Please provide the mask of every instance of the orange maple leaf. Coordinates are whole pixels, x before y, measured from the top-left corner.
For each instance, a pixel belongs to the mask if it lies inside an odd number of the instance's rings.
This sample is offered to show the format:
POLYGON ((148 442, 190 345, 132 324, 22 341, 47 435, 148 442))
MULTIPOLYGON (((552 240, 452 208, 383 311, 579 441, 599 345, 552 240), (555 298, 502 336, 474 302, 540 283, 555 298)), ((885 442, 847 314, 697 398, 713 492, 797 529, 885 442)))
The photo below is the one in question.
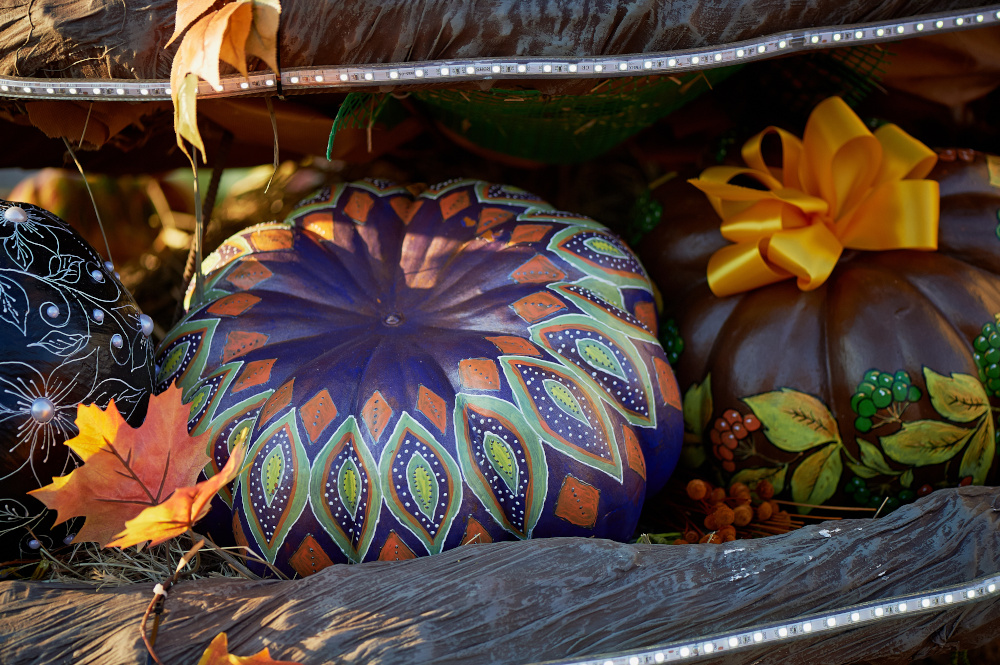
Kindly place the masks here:
POLYGON ((109 543, 107 547, 126 547, 149 541, 152 547, 184 533, 208 514, 211 500, 222 487, 232 481, 241 471, 240 465, 245 455, 245 439, 241 439, 234 448, 224 468, 216 475, 191 487, 183 487, 176 489, 166 501, 146 508, 136 517, 126 522, 124 531, 116 536, 115 540, 109 543))
POLYGON ((105 411, 94 405, 79 405, 76 423, 80 434, 65 442, 84 462, 68 475, 53 478, 52 483, 30 493, 50 508, 59 512, 57 524, 74 517, 85 516, 85 522, 77 537, 77 541, 94 541, 105 545, 145 508, 159 504, 177 488, 191 486, 209 459, 206 453, 208 433, 192 438, 186 430, 190 407, 181 403, 181 388, 173 386, 161 394, 151 397, 145 421, 140 428, 132 428, 123 419, 112 400, 105 411))
POLYGON ((226 633, 222 632, 214 638, 198 662, 198 665, 302 665, 295 661, 280 661, 274 660, 270 657, 268 647, 254 655, 246 657, 241 657, 233 655, 228 652, 228 639, 226 633))

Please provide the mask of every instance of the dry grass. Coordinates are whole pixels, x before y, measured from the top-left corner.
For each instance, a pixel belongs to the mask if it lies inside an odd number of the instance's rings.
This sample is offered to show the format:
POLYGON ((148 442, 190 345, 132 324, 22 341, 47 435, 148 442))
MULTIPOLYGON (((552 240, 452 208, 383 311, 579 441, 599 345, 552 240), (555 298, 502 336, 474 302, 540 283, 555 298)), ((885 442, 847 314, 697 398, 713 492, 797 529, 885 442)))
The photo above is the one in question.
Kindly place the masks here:
MULTIPOLYGON (((122 548, 102 548, 96 543, 80 543, 55 554, 43 550, 41 559, 38 563, 22 564, 14 573, 14 577, 59 583, 81 583, 113 587, 141 583, 160 583, 172 576, 182 558, 192 545, 190 538, 176 538, 155 547, 140 549, 136 547, 122 548)), ((200 579, 220 577, 247 579, 259 578, 245 569, 239 570, 229 562, 239 554, 230 550, 225 557, 215 548, 207 545, 198 552, 182 574, 185 579, 200 579)))

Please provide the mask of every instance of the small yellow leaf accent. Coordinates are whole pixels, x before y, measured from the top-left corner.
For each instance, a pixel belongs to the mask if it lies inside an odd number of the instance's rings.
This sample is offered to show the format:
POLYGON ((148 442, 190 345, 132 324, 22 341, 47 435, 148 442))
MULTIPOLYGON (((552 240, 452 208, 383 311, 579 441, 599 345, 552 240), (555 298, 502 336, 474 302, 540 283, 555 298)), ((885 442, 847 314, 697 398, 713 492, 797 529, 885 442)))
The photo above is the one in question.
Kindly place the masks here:
POLYGON ((753 411, 764 427, 764 435, 779 449, 789 452, 801 452, 826 443, 841 443, 837 423, 828 408, 814 396, 788 388, 744 398, 742 399, 753 411))
POLYGON ((956 422, 972 422, 988 411, 989 401, 982 384, 977 378, 967 374, 952 374, 949 378, 924 367, 924 374, 928 393, 934 408, 943 417, 956 422))

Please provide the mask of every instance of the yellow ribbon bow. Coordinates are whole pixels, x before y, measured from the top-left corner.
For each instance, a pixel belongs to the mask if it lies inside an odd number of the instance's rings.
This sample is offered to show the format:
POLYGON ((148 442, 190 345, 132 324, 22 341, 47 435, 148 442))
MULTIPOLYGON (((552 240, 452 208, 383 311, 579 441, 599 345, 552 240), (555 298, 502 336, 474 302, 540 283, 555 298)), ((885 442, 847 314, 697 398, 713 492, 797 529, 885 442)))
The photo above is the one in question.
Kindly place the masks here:
POLYGON ((769 127, 744 144, 741 154, 748 167, 712 166, 690 182, 704 192, 722 219, 721 234, 733 243, 713 253, 708 265, 708 282, 713 292, 721 297, 795 277, 801 290, 814 290, 828 278, 845 248, 863 250, 915 249, 936 251, 939 214, 938 182, 923 179, 937 162, 935 153, 892 123, 870 132, 843 100, 834 96, 820 103, 810 115, 802 140, 779 128, 769 127), (780 138, 783 156, 782 168, 769 167, 762 156, 762 140, 773 133, 780 138), (746 175, 763 185, 763 189, 733 185, 731 180, 746 175))

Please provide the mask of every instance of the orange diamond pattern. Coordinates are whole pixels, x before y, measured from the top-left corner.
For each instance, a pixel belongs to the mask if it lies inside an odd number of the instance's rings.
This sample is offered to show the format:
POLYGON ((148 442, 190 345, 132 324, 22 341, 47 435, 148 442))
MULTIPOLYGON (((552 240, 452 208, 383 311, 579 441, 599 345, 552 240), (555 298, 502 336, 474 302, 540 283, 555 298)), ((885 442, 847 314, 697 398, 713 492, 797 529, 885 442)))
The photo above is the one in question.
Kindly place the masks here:
POLYGON ((530 259, 514 271, 510 276, 516 283, 545 283, 562 280, 566 277, 565 273, 553 264, 550 260, 539 254, 530 259))
POLYGON ((244 367, 241 373, 234 383, 231 389, 231 393, 237 393, 248 388, 261 385, 267 382, 270 378, 271 371, 277 359, 268 359, 249 362, 244 367))
POLYGON ((641 302, 635 305, 635 316, 654 336, 657 335, 657 320, 654 302, 641 302))
POLYGON ((289 559, 289 563, 292 567, 301 577, 306 577, 334 564, 332 560, 326 555, 319 544, 311 534, 307 534, 296 551, 289 559))
POLYGON ((530 224, 520 224, 513 229, 509 243, 514 244, 536 242, 541 241, 552 228, 552 225, 530 224))
POLYGON ((653 357, 653 362, 662 397, 663 397, 664 403, 679 410, 683 409, 679 389, 672 370, 667 362, 657 357, 653 357))
POLYGON ((466 529, 461 542, 462 545, 471 544, 483 544, 493 542, 491 537, 480 523, 474 518, 470 517, 468 521, 466 529))
POLYGON ((323 389, 315 395, 301 407, 300 414, 303 424, 311 442, 315 443, 324 430, 336 417, 337 409, 328 391, 323 389))
POLYGON ((267 279, 273 275, 272 271, 259 261, 255 259, 245 259, 227 275, 226 280, 241 290, 248 290, 267 279))
POLYGON ((512 219, 515 214, 511 211, 499 208, 491 208, 487 207, 482 209, 480 213, 476 230, 477 235, 497 225, 512 219))
POLYGON ((444 197, 439 201, 442 217, 446 220, 470 206, 470 199, 467 191, 458 191, 444 197))
POLYGON ((266 402, 260 414, 260 425, 266 424, 271 418, 290 404, 293 393, 294 378, 293 378, 276 390, 266 402))
POLYGON ((526 296, 514 302, 511 306, 520 317, 530 323, 534 323, 563 309, 567 306, 554 295, 548 292, 543 291, 526 296))
POLYGON ((537 347, 531 342, 524 338, 513 336, 498 336, 496 337, 486 337, 486 340, 491 342, 502 352, 508 354, 536 356, 540 356, 541 354, 537 347))
POLYGON ((292 232, 287 229, 262 229, 251 233, 250 239, 253 246, 259 251, 273 251, 291 249, 293 242, 292 232))
POLYGON ((265 344, 269 338, 266 334, 240 331, 233 331, 228 334, 225 345, 223 349, 223 362, 228 362, 233 359, 244 355, 257 348, 259 348, 265 344))
POLYGON ((646 478, 646 467, 643 453, 633 430, 627 425, 622 425, 622 433, 628 466, 640 476, 644 481, 646 478))
POLYGON ((408 225, 423 204, 422 200, 415 201, 403 196, 391 198, 390 205, 404 223, 408 225))
POLYGON ((445 400, 426 387, 422 385, 418 387, 418 394, 417 409, 429 419, 442 433, 446 433, 447 423, 446 404, 445 400))
POLYGON ((567 474, 558 496, 555 509, 555 515, 575 525, 588 528, 592 527, 596 522, 600 491, 587 483, 567 474))
POLYGON ((479 390, 498 390, 500 386, 499 372, 495 362, 488 358, 462 359, 459 364, 460 379, 464 387, 479 390))
POLYGON ((381 549, 379 555, 378 560, 383 561, 396 561, 412 559, 416 558, 415 554, 405 544, 394 531, 390 531, 385 543, 381 549))
POLYGON ((247 293, 236 293, 220 299, 215 302, 209 307, 207 311, 212 314, 218 316, 239 316, 261 301, 260 297, 247 293))
POLYGON ((374 204, 374 199, 367 193, 358 191, 354 191, 343 209, 345 214, 352 219, 361 224, 365 223, 374 204))
POLYGON ((390 419, 393 412, 391 408, 385 400, 379 391, 375 391, 367 401, 362 410, 362 418, 369 430, 374 440, 378 441, 390 419))
POLYGON ((303 226, 306 230, 319 236, 328 241, 334 241, 334 233, 333 216, 331 212, 314 212, 305 216, 303 222, 303 226))

